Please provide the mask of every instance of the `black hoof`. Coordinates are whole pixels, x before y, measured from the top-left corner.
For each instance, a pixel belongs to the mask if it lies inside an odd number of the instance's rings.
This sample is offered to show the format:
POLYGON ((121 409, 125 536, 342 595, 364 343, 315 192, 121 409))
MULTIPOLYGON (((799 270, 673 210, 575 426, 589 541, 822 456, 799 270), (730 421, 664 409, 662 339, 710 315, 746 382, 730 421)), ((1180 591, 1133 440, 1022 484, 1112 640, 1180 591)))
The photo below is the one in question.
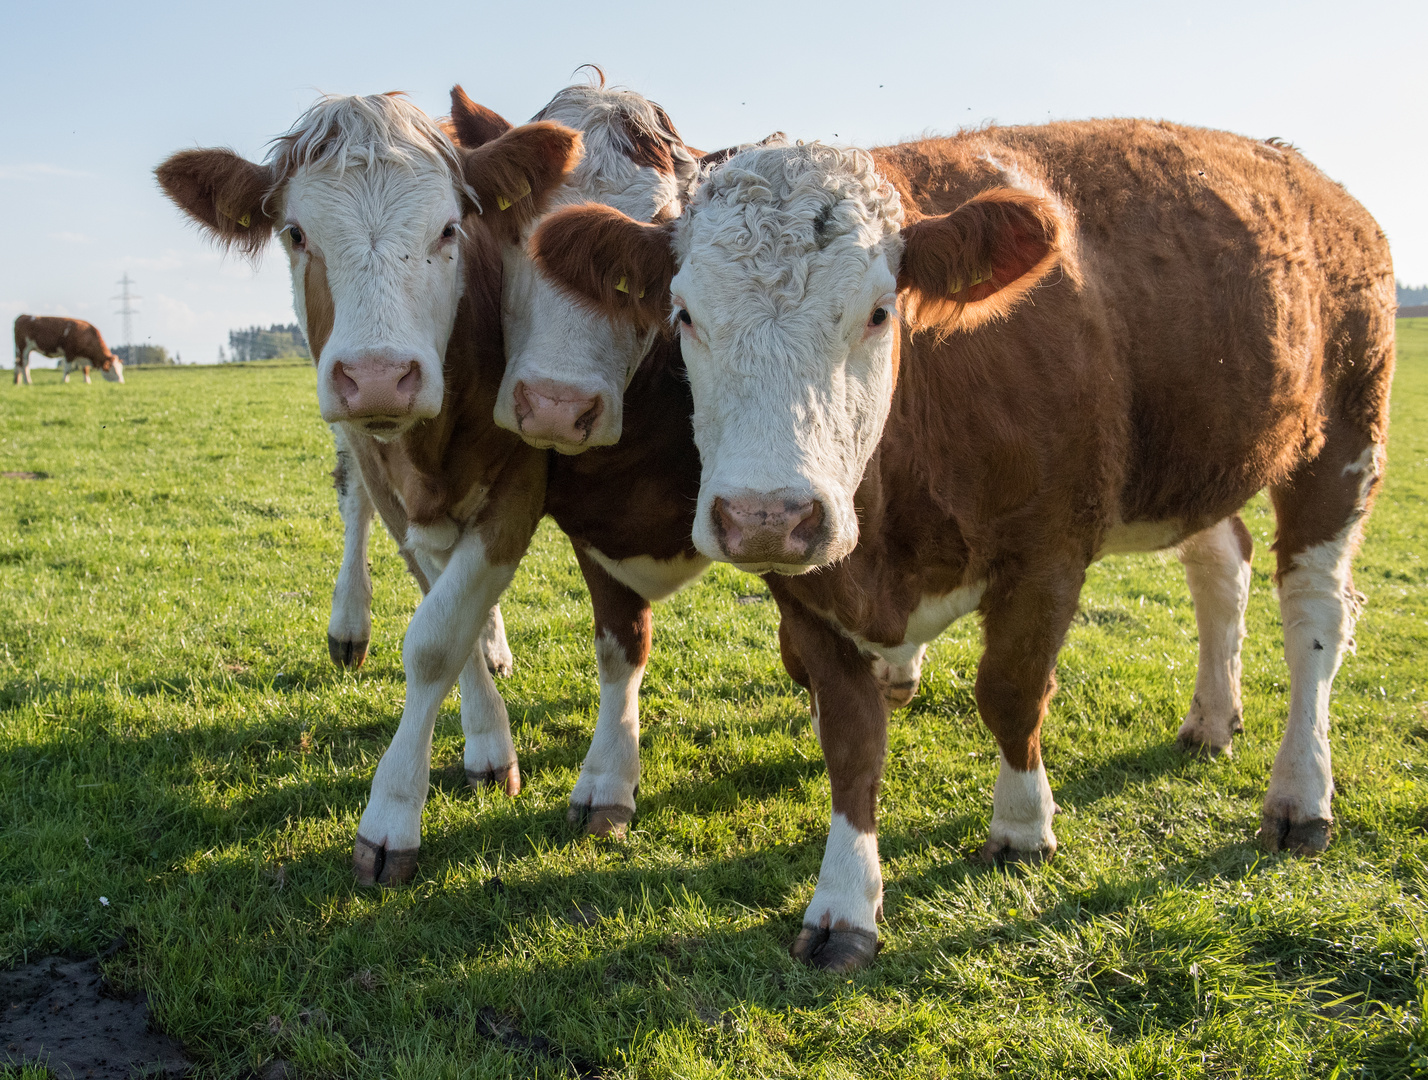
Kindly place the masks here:
POLYGON ((1055 848, 1045 848, 1032 851, 1024 851, 988 841, 978 852, 978 859, 985 865, 996 867, 1019 866, 1032 866, 1051 861, 1055 854, 1055 848))
POLYGON ((860 929, 833 929, 804 925, 790 948, 790 954, 796 959, 815 967, 835 973, 851 972, 869 966, 881 949, 881 943, 876 933, 860 929))
POLYGON ((568 813, 568 820, 573 824, 584 822, 585 835, 615 839, 623 838, 635 812, 634 808, 617 805, 605 805, 603 806, 572 806, 568 813))
POLYGON ((344 668, 360 668, 365 660, 370 640, 350 641, 340 641, 329 633, 327 638, 330 658, 335 665, 344 668))
POLYGON ((1258 837, 1268 852, 1285 852, 1300 856, 1313 856, 1323 853, 1329 845, 1332 834, 1331 822, 1324 819, 1314 819, 1296 824, 1285 818, 1264 816, 1258 837))
POLYGON ((486 786, 500 788, 509 798, 518 795, 521 789, 522 782, 518 764, 512 764, 509 768, 479 772, 467 769, 466 774, 469 786, 477 791, 486 786))
POLYGON ((415 877, 419 849, 391 850, 376 845, 357 834, 354 845, 353 868, 359 886, 368 887, 375 885, 389 886, 408 883, 415 877))

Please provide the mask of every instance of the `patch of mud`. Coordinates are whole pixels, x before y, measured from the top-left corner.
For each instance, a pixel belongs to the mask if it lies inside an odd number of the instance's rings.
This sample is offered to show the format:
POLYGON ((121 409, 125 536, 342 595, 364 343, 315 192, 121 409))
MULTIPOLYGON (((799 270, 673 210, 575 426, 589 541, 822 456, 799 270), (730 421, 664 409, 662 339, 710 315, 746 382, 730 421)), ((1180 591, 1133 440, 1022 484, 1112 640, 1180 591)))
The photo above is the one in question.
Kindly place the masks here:
MULTIPOLYGON (((133 1077, 178 1077, 189 1075, 190 1065, 177 1042, 150 1028, 145 994, 119 996, 99 971, 99 959, 80 961, 51 957, 0 974, 0 1063, 16 1067, 26 1063, 45 1066, 60 1080, 129 1080, 133 1077)), ((122 939, 105 954, 111 955, 123 947, 122 939)))
POLYGON ((4 471, 0 473, 0 478, 27 480, 41 480, 48 479, 48 474, 44 472, 28 471, 4 471))

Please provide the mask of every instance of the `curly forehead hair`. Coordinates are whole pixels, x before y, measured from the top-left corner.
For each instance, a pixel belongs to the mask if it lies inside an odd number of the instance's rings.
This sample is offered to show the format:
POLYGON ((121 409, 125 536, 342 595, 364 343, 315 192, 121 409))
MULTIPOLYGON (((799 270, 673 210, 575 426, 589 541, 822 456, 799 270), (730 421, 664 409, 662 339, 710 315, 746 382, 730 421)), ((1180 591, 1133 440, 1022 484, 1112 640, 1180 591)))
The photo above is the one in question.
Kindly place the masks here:
POLYGON ((816 142, 802 145, 750 149, 737 154, 707 177, 686 215, 676 242, 681 261, 694 241, 690 224, 700 218, 714 228, 699 230, 698 242, 721 248, 754 274, 771 294, 797 300, 803 293, 810 264, 818 253, 845 236, 860 249, 884 249, 895 262, 899 252, 903 212, 897 190, 877 173, 872 157, 862 150, 837 148, 816 142))

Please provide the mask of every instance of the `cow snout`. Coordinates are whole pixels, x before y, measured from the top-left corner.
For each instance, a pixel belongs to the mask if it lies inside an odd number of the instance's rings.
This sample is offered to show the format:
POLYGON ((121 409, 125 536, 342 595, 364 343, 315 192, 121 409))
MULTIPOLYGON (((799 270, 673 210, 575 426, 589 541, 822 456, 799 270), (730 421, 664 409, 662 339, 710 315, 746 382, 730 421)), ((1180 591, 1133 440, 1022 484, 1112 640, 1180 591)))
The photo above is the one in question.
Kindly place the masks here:
POLYGON ((514 410, 520 434, 529 442, 540 447, 553 447, 557 449, 584 449, 594 444, 592 437, 606 411, 603 395, 547 380, 517 381, 513 389, 514 410))
POLYGON ((712 503, 714 530, 725 556, 736 563, 803 565, 813 562, 826 539, 826 515, 822 502, 812 498, 774 494, 728 498, 716 497, 712 503))
POLYGON ((378 354, 355 357, 350 360, 340 360, 332 365, 332 386, 342 406, 343 418, 351 420, 394 421, 410 414, 422 383, 421 365, 415 357, 378 354))

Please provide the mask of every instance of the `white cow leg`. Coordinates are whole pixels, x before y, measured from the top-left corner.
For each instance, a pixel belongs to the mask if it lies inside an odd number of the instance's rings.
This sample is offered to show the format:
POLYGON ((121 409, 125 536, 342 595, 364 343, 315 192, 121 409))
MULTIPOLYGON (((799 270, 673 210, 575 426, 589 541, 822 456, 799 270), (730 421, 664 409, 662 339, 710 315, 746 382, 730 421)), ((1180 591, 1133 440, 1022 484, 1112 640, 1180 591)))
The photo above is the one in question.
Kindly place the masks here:
POLYGON ((85 384, 87 385, 92 384, 91 373, 89 366, 84 366, 82 370, 85 384))
POLYGON ((343 558, 334 587, 331 613, 327 633, 329 653, 334 665, 345 668, 358 668, 364 662, 371 639, 371 606, 372 590, 368 560, 369 541, 374 509, 362 477, 339 429, 334 428, 336 447, 336 463, 332 474, 344 530, 343 558))
POLYGON ((1334 790, 1329 739, 1331 688, 1346 649, 1351 648, 1353 629, 1361 601, 1351 581, 1350 564, 1358 539, 1357 522, 1333 540, 1307 549, 1294 557, 1294 567, 1282 576, 1279 589, 1286 658, 1290 671, 1290 706, 1285 733, 1276 756, 1262 812, 1261 839, 1270 850, 1285 849, 1304 854, 1322 851, 1329 841, 1332 819, 1331 803, 1334 790))
POLYGON ((489 673, 496 676, 509 677, 513 671, 514 658, 506 637, 503 619, 499 605, 493 608, 478 638, 477 646, 478 658, 482 660, 489 673))
POLYGON ((989 840, 983 852, 990 856, 1022 861, 1036 861, 1053 857, 1058 845, 1051 823, 1057 809, 1043 764, 1039 761, 1035 768, 1025 771, 1014 769, 1003 753, 993 795, 993 814, 989 830, 989 840))
POLYGON ((595 642, 600 684, 599 711, 592 742, 571 795, 569 817, 574 824, 584 820, 589 834, 605 836, 623 834, 634 815, 640 774, 638 696, 646 664, 630 662, 624 645, 608 632, 601 632, 595 642))
POLYGON ((1211 755, 1232 753, 1232 736, 1243 729, 1241 695, 1241 648, 1246 633, 1245 618, 1251 575, 1252 540, 1238 515, 1234 515, 1188 539, 1179 550, 1193 602, 1199 637, 1199 659, 1194 696, 1177 736, 1182 748, 1211 755))
POLYGON ((521 778, 506 707, 493 681, 492 674, 480 653, 478 649, 463 667, 460 678, 461 718, 465 741, 464 765, 468 782, 473 789, 493 785, 512 797, 520 792, 521 778))
POLYGON ((439 706, 472 656, 483 613, 489 612, 514 574, 515 566, 492 566, 486 559, 484 546, 476 532, 460 535, 451 550, 449 559, 411 619, 402 651, 407 691, 401 722, 374 775, 370 801, 360 820, 354 851, 354 869, 360 884, 394 884, 410 880, 415 873, 421 830, 421 816, 428 790, 432 734, 439 706))

